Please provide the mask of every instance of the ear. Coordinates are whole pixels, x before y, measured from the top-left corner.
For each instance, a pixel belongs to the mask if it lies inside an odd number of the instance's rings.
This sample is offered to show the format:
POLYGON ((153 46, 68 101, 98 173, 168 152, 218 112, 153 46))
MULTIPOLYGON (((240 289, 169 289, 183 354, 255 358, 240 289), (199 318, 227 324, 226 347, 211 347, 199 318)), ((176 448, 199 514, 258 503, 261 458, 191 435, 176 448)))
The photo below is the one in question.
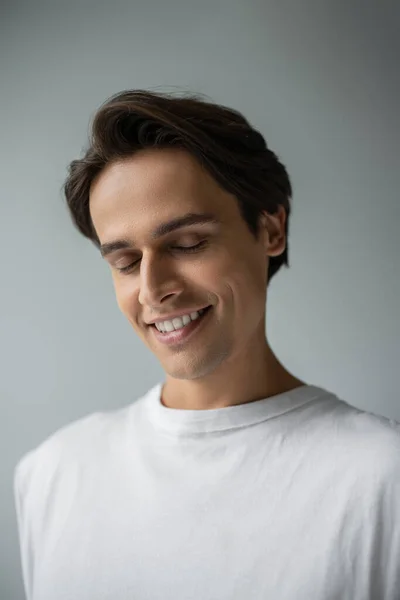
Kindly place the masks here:
POLYGON ((285 226, 287 217, 285 208, 280 204, 275 214, 263 212, 260 217, 260 236, 262 236, 265 249, 268 256, 278 256, 282 254, 286 247, 286 241, 285 226))

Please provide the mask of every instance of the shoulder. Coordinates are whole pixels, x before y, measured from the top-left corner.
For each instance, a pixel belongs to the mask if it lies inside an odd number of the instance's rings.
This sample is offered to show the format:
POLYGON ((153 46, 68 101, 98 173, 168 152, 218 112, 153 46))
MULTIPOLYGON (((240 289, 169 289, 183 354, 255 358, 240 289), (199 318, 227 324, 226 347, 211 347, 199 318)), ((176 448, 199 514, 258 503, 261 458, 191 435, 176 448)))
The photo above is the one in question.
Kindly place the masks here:
POLYGON ((362 449, 366 459, 370 461, 371 469, 378 481, 383 484, 396 485, 398 494, 400 500, 400 423, 394 420, 369 412, 358 410, 354 415, 352 421, 355 442, 359 444, 362 449))
POLYGON ((379 456, 389 456, 399 460, 400 458, 400 423, 395 420, 364 410, 355 407, 343 401, 338 401, 338 405, 343 437, 351 441, 362 449, 370 452, 372 451, 379 456))
POLYGON ((105 448, 110 447, 123 429, 127 412, 126 408, 115 411, 93 413, 61 427, 21 457, 14 468, 13 479, 14 502, 17 520, 24 583, 27 595, 31 596, 37 556, 46 547, 46 543, 64 526, 75 502, 76 496, 85 480, 90 486, 90 473, 96 468, 99 473, 102 466, 101 452, 106 452, 105 448))
POLYGON ((99 411, 87 415, 61 427, 36 446, 24 454, 18 461, 14 468, 14 489, 17 495, 22 496, 30 490, 34 493, 36 489, 42 497, 44 492, 62 479, 66 481, 69 477, 77 476, 78 471, 87 473, 100 468, 103 462, 125 454, 130 439, 140 427, 141 417, 141 412, 147 398, 158 388, 158 384, 129 404, 115 409, 99 411))
POLYGON ((130 406, 121 409, 92 413, 63 426, 51 434, 36 446, 25 453, 18 461, 14 468, 14 489, 16 493, 23 496, 31 490, 43 491, 61 474, 95 458, 99 459, 99 453, 105 449, 112 440, 117 440, 119 435, 125 426, 130 406))
POLYGON ((332 395, 331 399, 326 403, 324 432, 326 443, 330 444, 330 449, 337 463, 343 466, 344 472, 350 469, 359 480, 368 480, 375 486, 396 482, 400 487, 400 423, 395 420, 358 408, 332 395))

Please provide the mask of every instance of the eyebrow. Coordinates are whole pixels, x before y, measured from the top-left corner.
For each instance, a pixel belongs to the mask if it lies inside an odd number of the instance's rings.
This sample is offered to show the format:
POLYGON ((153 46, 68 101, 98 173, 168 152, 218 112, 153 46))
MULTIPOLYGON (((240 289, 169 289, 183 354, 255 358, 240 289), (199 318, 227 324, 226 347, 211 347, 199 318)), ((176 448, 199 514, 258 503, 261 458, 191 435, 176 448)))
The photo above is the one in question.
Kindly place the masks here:
MULTIPOLYGON (((151 239, 157 239, 179 229, 193 225, 214 224, 220 224, 220 220, 213 214, 209 213, 190 213, 161 224, 152 232, 151 239)), ((100 246, 100 250, 102 257, 104 257, 113 252, 122 249, 131 248, 135 245, 127 239, 120 239, 111 242, 105 243, 100 246)))

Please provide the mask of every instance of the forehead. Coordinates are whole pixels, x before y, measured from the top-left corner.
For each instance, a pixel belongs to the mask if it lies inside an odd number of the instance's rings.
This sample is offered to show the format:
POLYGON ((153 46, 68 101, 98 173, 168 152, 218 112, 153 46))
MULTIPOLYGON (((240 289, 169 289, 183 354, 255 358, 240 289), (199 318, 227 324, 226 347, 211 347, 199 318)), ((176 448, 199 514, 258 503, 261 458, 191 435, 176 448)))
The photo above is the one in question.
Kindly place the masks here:
POLYGON ((184 201, 188 203, 192 200, 214 203, 216 195, 225 194, 218 184, 193 156, 182 150, 170 149, 140 151, 133 156, 108 165, 93 183, 90 192, 90 208, 94 213, 99 214, 105 211, 148 208, 155 203, 179 202, 184 201))

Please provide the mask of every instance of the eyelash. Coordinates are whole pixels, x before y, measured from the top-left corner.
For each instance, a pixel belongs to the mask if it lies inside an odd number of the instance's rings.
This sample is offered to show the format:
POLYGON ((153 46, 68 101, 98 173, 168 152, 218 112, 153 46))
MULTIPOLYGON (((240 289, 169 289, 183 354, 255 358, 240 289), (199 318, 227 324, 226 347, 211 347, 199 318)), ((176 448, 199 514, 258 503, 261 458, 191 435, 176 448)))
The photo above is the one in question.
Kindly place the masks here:
MULTIPOLYGON (((188 253, 194 253, 207 244, 207 241, 203 241, 193 246, 183 247, 185 246, 176 246, 170 247, 174 250, 178 250, 179 252, 188 253)), ((136 264, 139 261, 135 261, 135 262, 130 264, 125 267, 120 268, 116 267, 118 271, 122 273, 126 273, 133 269, 136 264)))

